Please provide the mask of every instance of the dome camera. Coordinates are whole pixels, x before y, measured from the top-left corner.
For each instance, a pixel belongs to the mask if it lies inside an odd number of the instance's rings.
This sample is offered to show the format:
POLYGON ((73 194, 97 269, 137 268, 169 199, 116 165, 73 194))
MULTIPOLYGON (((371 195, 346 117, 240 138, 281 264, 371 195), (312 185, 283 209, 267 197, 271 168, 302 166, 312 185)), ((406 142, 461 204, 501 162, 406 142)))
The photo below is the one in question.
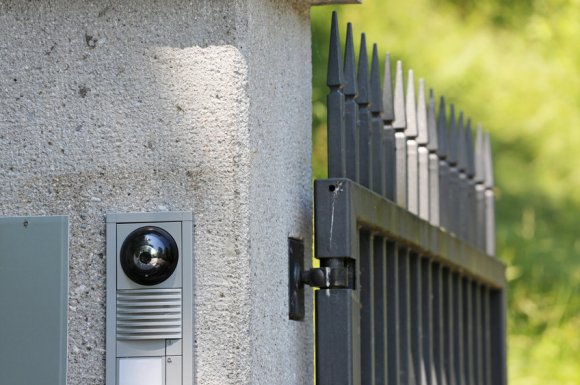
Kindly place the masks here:
POLYGON ((168 232, 161 228, 154 226, 145 226, 137 229, 130 233, 126 238, 121 247, 120 254, 120 260, 121 266, 124 272, 130 279, 139 284, 149 286, 156 285, 165 281, 172 275, 176 268, 178 263, 178 248, 175 240, 168 232))

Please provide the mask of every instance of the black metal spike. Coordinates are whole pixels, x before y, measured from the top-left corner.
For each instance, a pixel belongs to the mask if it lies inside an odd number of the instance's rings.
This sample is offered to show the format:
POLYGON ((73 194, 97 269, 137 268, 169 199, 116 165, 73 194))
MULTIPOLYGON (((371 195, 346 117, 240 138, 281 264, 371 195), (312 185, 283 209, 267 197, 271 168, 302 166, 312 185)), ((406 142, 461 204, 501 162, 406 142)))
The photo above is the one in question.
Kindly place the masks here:
POLYGON ((466 173, 469 178, 473 178, 475 174, 475 159, 473 138, 473 134, 471 124, 471 119, 468 119, 467 124, 465 131, 465 141, 467 160, 466 173))
POLYGON ((475 160, 475 173, 474 178, 476 194, 476 243, 480 249, 485 250, 487 237, 486 232, 486 228, 485 221, 486 223, 485 200, 484 171, 484 137, 482 125, 478 124, 476 133, 475 146, 475 152, 474 156, 475 160))
POLYGON ((430 139, 429 135, 427 117, 427 110, 426 106, 425 93, 425 84, 424 79, 419 79, 419 89, 417 103, 417 110, 416 114, 417 118, 417 127, 418 131, 417 140, 418 145, 422 146, 426 146, 430 139))
POLYGON ((428 137, 428 141, 427 148, 432 152, 437 152, 439 147, 438 139, 437 124, 436 119, 435 108, 434 93, 432 88, 429 92, 429 97, 427 113, 428 137))
POLYGON ((391 66, 390 54, 386 53, 383 85, 383 123, 386 125, 384 133, 384 157, 385 163, 384 167, 385 173, 385 196, 390 200, 395 201, 397 188, 396 181, 396 144, 395 131, 391 126, 395 119, 391 66))
POLYGON ((475 146, 475 171, 474 180, 478 183, 484 183, 484 155, 483 157, 484 151, 484 141, 482 125, 478 124, 476 133, 475 146))
POLYGON ((358 126, 359 122, 358 105, 355 98, 358 92, 358 88, 356 76, 356 66, 353 39, 352 25, 348 22, 347 29, 344 65, 344 77, 345 85, 343 91, 345 95, 345 113, 344 117, 345 127, 345 149, 346 177, 357 182, 359 181, 359 130, 358 126))
POLYGON ((340 44, 337 15, 333 13, 332 20, 327 81, 330 91, 327 97, 327 132, 328 176, 331 178, 340 178, 346 176, 345 147, 345 124, 344 120, 345 108, 345 97, 341 90, 344 83, 342 65, 341 66, 342 58, 340 48, 340 44))
POLYGON ((391 126, 398 131, 403 131, 406 127, 406 121, 405 100, 403 78, 403 70, 401 61, 397 61, 396 74, 396 79, 394 93, 394 114, 395 118, 391 126))
POLYGON ((416 138, 418 133, 417 128, 416 101, 415 97, 415 93, 414 74, 412 69, 408 71, 407 89, 406 100, 406 110, 407 126, 405 130, 405 135, 409 138, 416 138))
POLYGON ((391 124, 395 119, 395 114, 394 110, 393 97, 392 81, 391 70, 390 55, 388 52, 385 58, 385 64, 383 84, 383 121, 387 124, 391 124))
POLYGON ((372 134, 371 142, 373 159, 372 162, 373 173, 372 180, 372 189, 377 193, 381 195, 385 195, 385 177, 384 166, 385 160, 384 126, 383 121, 381 116, 382 112, 382 94, 380 76, 380 71, 378 57, 378 49, 377 44, 374 44, 371 62, 371 75, 370 79, 371 93, 371 106, 370 110, 372 114, 371 128, 372 134))
POLYGON ((364 33, 361 36, 357 79, 358 83, 358 94, 356 101, 359 106, 359 180, 362 185, 371 189, 372 185, 373 166, 372 162, 373 158, 373 148, 371 144, 371 115, 369 107, 370 99, 370 84, 368 66, 368 58, 366 46, 366 37, 364 33))
POLYGON ((455 166, 457 163, 458 152, 456 139, 457 135, 455 116, 455 111, 454 104, 450 104, 450 114, 447 132, 448 158, 447 156, 449 164, 455 166))
POLYGON ((374 115, 381 114, 383 106, 382 94, 379 64, 378 55, 378 47, 376 43, 373 46, 373 50, 371 62, 371 73, 370 77, 371 93, 371 111, 374 115))
POLYGON ((457 161, 458 169, 463 172, 467 171, 466 170, 467 164, 467 158, 465 142, 465 132, 464 119, 464 115, 463 111, 460 111, 458 125, 457 130, 458 128, 456 139, 458 154, 457 161))
POLYGON ((341 61, 342 57, 340 43, 339 31, 337 13, 333 11, 332 18, 331 31, 328 63, 327 82, 328 87, 334 88, 335 87, 340 87, 344 84, 342 64, 341 61))
POLYGON ((368 69, 368 58, 366 44, 366 37, 363 32, 361 35, 361 41, 359 54, 358 71, 358 92, 357 103, 360 105, 368 105, 370 102, 369 91, 370 87, 370 83, 368 69))
POLYGON ((493 167, 492 152, 491 141, 489 132, 484 133, 484 154, 483 152, 484 158, 484 177, 485 181, 484 183, 487 189, 493 189, 494 185, 494 174, 493 167))
POLYGON ((347 30, 345 50, 344 67, 344 86, 343 93, 349 96, 353 96, 357 95, 358 91, 356 76, 355 57, 353 39, 352 24, 348 22, 347 26, 347 30))
POLYGON ((484 159, 485 165, 484 169, 485 203, 485 224, 486 228, 485 232, 486 236, 485 250, 488 255, 495 256, 496 243, 495 234, 496 229, 495 218, 495 205, 494 182, 494 177, 492 155, 491 140, 488 132, 484 134, 484 159))
POLYGON ((449 152, 449 148, 447 129, 446 109, 444 96, 440 96, 439 112, 438 123, 437 127, 438 135, 438 152, 441 159, 447 159, 449 152))

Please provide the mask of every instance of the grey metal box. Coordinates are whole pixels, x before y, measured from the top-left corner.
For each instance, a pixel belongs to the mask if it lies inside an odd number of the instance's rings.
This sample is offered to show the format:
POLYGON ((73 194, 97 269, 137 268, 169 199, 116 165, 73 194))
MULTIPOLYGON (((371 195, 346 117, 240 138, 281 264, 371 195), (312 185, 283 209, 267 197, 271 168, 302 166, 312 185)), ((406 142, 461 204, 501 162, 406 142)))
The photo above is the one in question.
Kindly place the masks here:
POLYGON ((68 260, 68 216, 50 216, 48 217, 0 217, 0 385, 43 384, 66 385, 67 349, 68 260))

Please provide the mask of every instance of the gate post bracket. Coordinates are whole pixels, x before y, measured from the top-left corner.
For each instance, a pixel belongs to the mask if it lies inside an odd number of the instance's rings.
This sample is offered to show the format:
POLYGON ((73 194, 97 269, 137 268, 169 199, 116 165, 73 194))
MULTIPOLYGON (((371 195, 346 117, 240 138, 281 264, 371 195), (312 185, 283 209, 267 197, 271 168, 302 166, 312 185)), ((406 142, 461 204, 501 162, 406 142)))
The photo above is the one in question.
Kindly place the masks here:
POLYGON ((288 247, 288 268, 289 279, 288 283, 289 293, 289 318, 293 320, 303 320, 305 311, 304 308, 304 285, 308 285, 314 288, 345 288, 349 287, 349 276, 347 267, 321 267, 304 270, 304 245, 302 240, 294 238, 289 238, 288 247))

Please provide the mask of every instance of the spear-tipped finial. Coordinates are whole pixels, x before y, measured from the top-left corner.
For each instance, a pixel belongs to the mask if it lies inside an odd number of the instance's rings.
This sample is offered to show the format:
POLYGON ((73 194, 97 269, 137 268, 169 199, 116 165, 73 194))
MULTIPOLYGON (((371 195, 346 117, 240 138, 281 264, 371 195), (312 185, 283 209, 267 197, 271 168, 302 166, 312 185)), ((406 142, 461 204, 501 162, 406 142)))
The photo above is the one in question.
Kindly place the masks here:
POLYGON ((473 137, 472 129, 471 124, 471 119, 468 119, 467 124, 465 131, 465 142, 467 158, 466 173, 469 178, 473 178, 475 173, 475 159, 473 137))
POLYGON ((366 105, 370 103, 369 91, 370 87, 369 77, 368 70, 368 58, 366 44, 366 37, 364 33, 362 33, 360 47, 358 69, 358 91, 357 103, 360 105, 366 105))
POLYGON ((484 183, 484 141, 482 125, 478 124, 476 133, 475 146, 475 172, 474 179, 476 183, 484 183))
POLYGON ((405 135, 410 138, 414 138, 418 135, 417 128, 416 103, 415 94, 414 75, 413 70, 409 70, 408 75, 407 85, 406 104, 406 110, 407 126, 405 131, 405 135))
POLYGON ((458 156, 457 161, 458 167, 461 171, 465 171, 467 166, 467 158, 465 142, 465 132, 464 119, 464 115, 463 111, 460 111, 459 117, 457 137, 457 142, 458 156))
POLYGON ((375 114, 381 114, 383 106, 381 85, 379 64, 378 57, 378 48, 377 43, 373 44, 373 49, 371 65, 371 75, 370 79, 371 87, 371 112, 375 114))
POLYGON ((338 20, 336 12, 333 12, 332 17, 331 31, 329 53, 328 63, 327 82, 328 87, 339 87, 344 84, 343 75, 343 71, 341 61, 342 56, 341 52, 340 43, 338 20))
POLYGON ((427 111, 425 97, 425 84, 424 79, 419 79, 419 88, 417 104, 417 130, 418 128, 417 142, 419 145, 426 146, 430 139, 429 137, 427 117, 427 111))
POLYGON ((389 124, 395 120, 395 116, 393 100, 393 94, 392 83, 391 70, 390 55, 391 54, 387 53, 385 59, 385 64, 383 86, 383 119, 385 123, 389 124))
POLYGON ((439 113, 437 129, 438 135, 438 149, 440 158, 444 159, 448 157, 449 150, 448 148, 449 144, 448 141, 447 126, 446 111, 445 100, 444 96, 440 96, 439 113))
POLYGON ((402 62, 397 60, 396 73, 396 79, 394 93, 394 114, 395 118, 392 125, 396 130, 404 130, 406 127, 407 121, 405 109, 405 100, 403 80, 403 75, 402 62))
POLYGON ((484 184, 488 189, 492 189, 494 186, 493 159, 492 161, 492 150, 490 136, 489 132, 484 133, 484 152, 483 156, 484 160, 484 184))
POLYGON ((450 104, 450 113, 449 124, 447 132, 448 157, 449 165, 456 165, 458 156, 457 139, 456 141, 457 134, 455 116, 455 111, 454 104, 450 104))
POLYGON ((434 94, 433 89, 429 89, 429 97, 427 113, 428 139, 427 147, 429 151, 433 152, 437 151, 439 146, 436 117, 435 111, 435 107, 434 94))
POLYGON ((346 95, 353 96, 357 95, 358 91, 356 76, 356 68, 353 38, 352 24, 348 22, 347 27, 346 44, 345 48, 344 69, 344 84, 345 82, 343 93, 346 95))

